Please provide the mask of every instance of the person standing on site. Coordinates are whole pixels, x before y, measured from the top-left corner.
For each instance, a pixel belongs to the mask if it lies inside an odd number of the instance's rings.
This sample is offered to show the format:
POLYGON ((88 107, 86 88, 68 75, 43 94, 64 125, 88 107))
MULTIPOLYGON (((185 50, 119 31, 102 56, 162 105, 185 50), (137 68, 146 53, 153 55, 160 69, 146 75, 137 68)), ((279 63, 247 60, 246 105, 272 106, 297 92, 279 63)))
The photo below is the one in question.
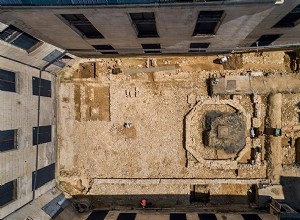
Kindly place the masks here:
POLYGON ((142 209, 143 208, 145 208, 147 204, 147 203, 146 199, 142 199, 141 202, 142 209))

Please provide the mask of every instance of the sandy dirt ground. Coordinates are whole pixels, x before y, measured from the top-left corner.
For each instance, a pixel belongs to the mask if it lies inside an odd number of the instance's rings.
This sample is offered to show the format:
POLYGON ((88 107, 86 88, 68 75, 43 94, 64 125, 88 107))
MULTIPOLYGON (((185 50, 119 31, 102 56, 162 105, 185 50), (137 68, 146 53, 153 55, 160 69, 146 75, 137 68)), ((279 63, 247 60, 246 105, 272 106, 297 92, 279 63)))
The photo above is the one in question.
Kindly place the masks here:
MULTIPOLYGON (((133 58, 103 59, 80 59, 71 67, 66 68, 60 73, 58 81, 58 115, 59 119, 58 132, 58 158, 59 165, 58 176, 59 184, 64 191, 72 195, 91 193, 96 194, 112 194, 116 192, 121 193, 117 186, 93 186, 93 179, 118 178, 122 179, 133 178, 149 179, 154 178, 196 178, 263 179, 267 177, 265 162, 266 156, 264 136, 259 139, 263 150, 259 165, 251 165, 252 155, 250 148, 239 161, 243 166, 228 168, 204 166, 196 162, 190 164, 195 158, 187 153, 185 146, 185 117, 198 102, 209 97, 208 81, 209 77, 222 77, 226 75, 246 75, 248 71, 261 72, 268 74, 288 74, 290 70, 287 55, 283 52, 271 52, 269 53, 252 53, 240 55, 230 55, 229 62, 223 65, 216 63, 217 56, 197 56, 175 57, 168 56, 133 58), (131 128, 125 128, 123 123, 130 123, 131 128)), ((300 100, 298 95, 283 94, 282 122, 283 126, 299 124, 296 111, 300 112, 295 106, 300 100)), ((283 147, 283 164, 293 164, 294 153, 292 144, 283 147)), ((241 95, 239 103, 245 109, 248 114, 253 115, 253 104, 249 95, 241 95)), ((177 190, 185 194, 189 193, 189 184, 161 188, 171 193, 177 190)), ((264 127, 267 105, 267 96, 261 96, 262 101, 261 106, 262 118, 261 131, 264 127)), ((231 186, 225 185, 218 190, 214 189, 218 193, 234 192, 235 185, 231 186)), ((240 195, 245 195, 250 187, 246 185, 241 187, 240 195)), ((227 156, 220 153, 219 158, 234 158, 234 154, 227 156)), ((212 155, 211 149, 207 149, 206 155, 212 155)), ((224 95, 220 99, 230 99, 231 97, 224 95)), ((136 193, 140 192, 138 187, 134 190, 130 188, 136 193)), ((300 134, 293 132, 292 137, 300 134)), ((147 188, 149 194, 152 188, 147 188)), ((204 123, 199 122, 199 126, 204 123)), ((249 137, 249 132, 245 133, 249 137)))

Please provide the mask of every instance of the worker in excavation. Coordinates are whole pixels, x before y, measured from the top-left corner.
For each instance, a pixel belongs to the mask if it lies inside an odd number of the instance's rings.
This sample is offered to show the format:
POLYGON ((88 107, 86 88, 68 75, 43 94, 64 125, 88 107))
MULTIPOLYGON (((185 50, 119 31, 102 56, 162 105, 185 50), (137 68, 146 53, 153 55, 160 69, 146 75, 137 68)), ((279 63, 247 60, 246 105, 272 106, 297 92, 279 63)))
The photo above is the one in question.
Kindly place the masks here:
POLYGON ((141 204, 142 208, 145 208, 147 204, 147 202, 145 198, 141 200, 141 204))

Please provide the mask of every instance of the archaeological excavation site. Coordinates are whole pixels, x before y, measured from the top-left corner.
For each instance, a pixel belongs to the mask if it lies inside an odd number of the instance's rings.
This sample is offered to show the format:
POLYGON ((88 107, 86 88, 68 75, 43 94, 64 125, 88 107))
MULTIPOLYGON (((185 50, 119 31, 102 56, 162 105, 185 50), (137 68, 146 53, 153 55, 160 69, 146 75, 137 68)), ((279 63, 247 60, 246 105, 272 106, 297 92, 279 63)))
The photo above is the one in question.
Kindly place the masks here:
MULTIPOLYGON (((300 75, 292 72, 298 67, 287 53, 281 52, 229 54, 226 62, 221 63, 224 56, 163 56, 115 58, 82 59, 58 73, 57 91, 58 121, 58 167, 57 180, 59 188, 67 195, 76 200, 98 207, 112 207, 125 206, 137 208, 143 198, 150 202, 149 208, 192 207, 201 207, 212 208, 219 206, 226 210, 228 205, 245 208, 254 207, 264 207, 268 202, 266 195, 276 199, 283 199, 286 194, 293 195, 297 190, 294 180, 290 183, 290 176, 299 176, 300 140, 300 75)), ((292 196, 288 202, 299 208, 299 201, 292 196)))
POLYGON ((0 219, 7 220, 252 220, 300 220, 300 0, 58 0, 0 0, 0 219))

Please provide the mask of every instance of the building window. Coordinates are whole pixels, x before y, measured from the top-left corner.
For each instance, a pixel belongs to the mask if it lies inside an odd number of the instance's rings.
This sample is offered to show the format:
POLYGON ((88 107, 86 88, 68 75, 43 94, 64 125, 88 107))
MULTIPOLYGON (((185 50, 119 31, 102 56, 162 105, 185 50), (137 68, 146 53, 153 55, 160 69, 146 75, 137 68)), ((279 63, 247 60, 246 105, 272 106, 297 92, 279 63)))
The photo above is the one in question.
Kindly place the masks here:
POLYGON ((55 178, 55 163, 54 163, 47 166, 37 170, 37 171, 32 172, 32 190, 38 189, 39 188, 49 182, 55 178))
POLYGON ((51 97, 51 81, 43 79, 41 79, 41 83, 40 88, 39 90, 40 78, 36 77, 32 77, 32 89, 33 95, 37 95, 38 96, 40 91, 40 96, 49 97, 51 97))
POLYGON ((274 28, 295 27, 300 21, 300 5, 299 5, 296 7, 289 13, 284 17, 276 24, 273 26, 274 28))
POLYGON ((207 43, 191 43, 190 45, 189 52, 206 52, 206 50, 209 46, 211 44, 207 43))
POLYGON ((93 45, 93 46, 95 49, 103 54, 118 54, 118 52, 110 45, 93 45))
POLYGON ((39 128, 37 127, 33 127, 33 145, 41 144, 44 143, 51 142, 52 138, 52 129, 51 125, 47 126, 40 126, 39 128))
POLYGON ((2 152, 15 149, 17 148, 17 130, 2 130, 4 131, 0 131, 0 152, 2 152))
POLYGON ((104 38, 103 36, 92 24, 83 14, 61 14, 61 15, 69 24, 80 32, 83 36, 84 37, 93 39, 98 38, 104 38))
POLYGON ((13 72, 1 69, 0 70, 0 90, 5 91, 12 92, 16 92, 16 74, 13 72))
POLYGON ((25 50, 28 52, 29 52, 36 48, 37 45, 39 45, 40 41, 37 39, 24 32, 17 28, 11 25, 10 26, 0 33, 0 39, 20 48, 25 50))
POLYGON ((276 35, 263 35, 255 42, 251 45, 251 47, 260 46, 267 46, 269 45, 279 38, 282 35, 278 35, 278 34, 276 35))
MULTIPOLYGON (((61 59, 60 57, 62 56, 62 52, 55 49, 56 50, 54 50, 46 56, 43 59, 43 60, 49 62, 47 63, 52 63, 52 64, 62 68, 65 66, 65 63, 60 60, 61 59)), ((64 56, 66 56, 65 54, 64 56)))
POLYGON ((160 44, 141 44, 144 50, 144 53, 161 53, 161 48, 160 44))
POLYGON ((193 35, 215 35, 224 17, 224 11, 200 11, 198 17, 194 31, 193 35))
POLYGON ((186 213, 170 213, 170 215, 169 220, 187 220, 187 218, 186 213))
MULTIPOLYGON (((199 219, 205 219, 216 220, 218 219, 216 215, 217 214, 211 213, 199 213, 198 216, 199 219)), ((253 217, 255 216, 251 217, 253 216, 250 217, 250 215, 248 218, 246 217, 242 219, 253 219, 260 220, 260 218, 257 214, 257 216, 253 217)))
POLYGON ((153 12, 147 12, 145 13, 130 13, 130 18, 131 16, 132 21, 135 26, 138 33, 138 38, 144 38, 159 37, 156 27, 155 16, 153 12))
POLYGON ((60 58, 59 62, 60 61, 64 63, 68 63, 70 60, 74 59, 73 58, 67 55, 65 55, 61 58, 60 58))
POLYGON ((14 180, 9 182, 4 184, 5 185, 0 185, 0 207, 1 207, 8 204, 9 203, 17 199, 17 180, 14 180))

